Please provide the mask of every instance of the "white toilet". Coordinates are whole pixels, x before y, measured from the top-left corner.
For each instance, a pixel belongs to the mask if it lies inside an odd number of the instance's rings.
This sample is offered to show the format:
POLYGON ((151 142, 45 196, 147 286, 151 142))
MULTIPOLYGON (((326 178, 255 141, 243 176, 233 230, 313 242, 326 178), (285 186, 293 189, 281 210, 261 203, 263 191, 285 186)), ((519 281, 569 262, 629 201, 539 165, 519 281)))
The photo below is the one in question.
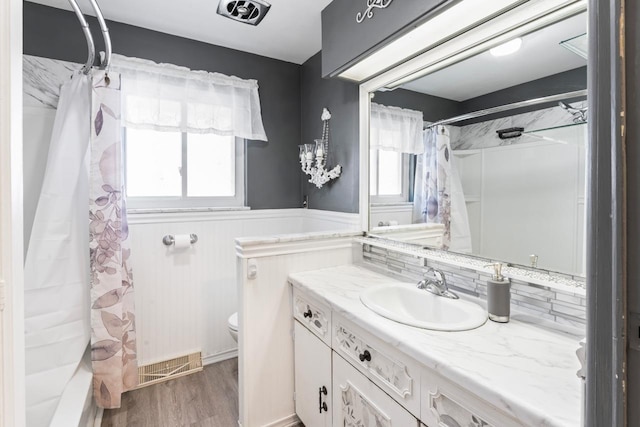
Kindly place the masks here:
POLYGON ((238 314, 239 313, 235 312, 228 319, 228 325, 229 331, 233 339, 237 342, 238 340, 238 314))

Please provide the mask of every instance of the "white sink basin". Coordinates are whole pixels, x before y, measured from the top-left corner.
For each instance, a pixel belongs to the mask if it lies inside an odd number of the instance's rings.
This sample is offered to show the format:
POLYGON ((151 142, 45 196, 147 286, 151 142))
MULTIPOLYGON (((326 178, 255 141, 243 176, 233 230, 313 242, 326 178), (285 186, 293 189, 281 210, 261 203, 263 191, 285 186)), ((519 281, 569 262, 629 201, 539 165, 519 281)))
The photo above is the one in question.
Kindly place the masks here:
POLYGON ((416 327, 433 330, 446 331, 458 331, 474 329, 484 324, 487 319, 487 311, 477 304, 459 299, 452 299, 436 295, 428 291, 419 289, 413 284, 390 284, 373 287, 361 293, 360 298, 364 305, 379 315, 397 322, 416 327))

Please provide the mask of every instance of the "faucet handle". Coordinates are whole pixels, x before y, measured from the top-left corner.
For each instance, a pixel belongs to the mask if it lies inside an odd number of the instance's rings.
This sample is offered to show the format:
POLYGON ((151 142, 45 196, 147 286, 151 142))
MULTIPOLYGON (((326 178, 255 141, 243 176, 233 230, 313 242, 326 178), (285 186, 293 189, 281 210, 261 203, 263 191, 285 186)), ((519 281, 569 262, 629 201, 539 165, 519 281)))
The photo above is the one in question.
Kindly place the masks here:
POLYGON ((441 270, 436 269, 430 266, 425 274, 425 276, 431 273, 434 277, 436 281, 444 283, 446 283, 446 280, 444 274, 441 270))

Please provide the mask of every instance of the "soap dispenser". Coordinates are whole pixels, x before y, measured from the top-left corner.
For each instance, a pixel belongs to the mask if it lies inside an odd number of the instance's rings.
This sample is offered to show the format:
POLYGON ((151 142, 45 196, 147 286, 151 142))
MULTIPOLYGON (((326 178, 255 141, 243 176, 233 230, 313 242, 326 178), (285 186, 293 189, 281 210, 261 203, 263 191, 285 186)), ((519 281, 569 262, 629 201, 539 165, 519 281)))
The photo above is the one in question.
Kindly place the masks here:
POLYGON ((487 281, 487 306, 489 319, 495 322, 504 323, 508 322, 510 317, 510 281, 502 276, 502 264, 497 262, 489 265, 493 267, 494 271, 491 279, 487 281))

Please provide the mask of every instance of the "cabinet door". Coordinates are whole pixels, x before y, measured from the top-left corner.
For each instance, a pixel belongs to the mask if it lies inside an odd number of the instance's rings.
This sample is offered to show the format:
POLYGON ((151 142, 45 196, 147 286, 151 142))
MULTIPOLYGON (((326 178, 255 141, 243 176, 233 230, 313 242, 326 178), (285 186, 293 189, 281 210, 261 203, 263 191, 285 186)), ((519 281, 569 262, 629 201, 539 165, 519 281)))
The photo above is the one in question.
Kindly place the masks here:
POLYGON ((324 342, 327 346, 331 347, 331 312, 330 308, 310 297, 309 296, 294 289, 293 292, 293 312, 294 318, 307 328, 324 342))
POLYGON ((420 417, 420 376, 421 368, 416 362, 388 344, 378 339, 363 329, 353 324, 341 316, 334 313, 332 318, 333 330, 333 350, 337 353, 416 417, 420 417))
POLYGON ((430 426, 440 426, 444 427, 463 426, 494 427, 521 427, 534 425, 530 422, 518 420, 515 413, 508 415, 464 388, 444 378, 431 369, 424 368, 421 375, 421 398, 422 402, 421 417, 422 422, 430 426))
POLYGON ((336 353, 334 351, 333 356, 333 418, 335 426, 346 427, 417 427, 419 421, 383 391, 336 353))
POLYGON ((331 349, 296 320, 294 329, 295 337, 294 349, 295 361, 295 403, 296 413, 306 427, 331 427, 331 385, 331 349))

